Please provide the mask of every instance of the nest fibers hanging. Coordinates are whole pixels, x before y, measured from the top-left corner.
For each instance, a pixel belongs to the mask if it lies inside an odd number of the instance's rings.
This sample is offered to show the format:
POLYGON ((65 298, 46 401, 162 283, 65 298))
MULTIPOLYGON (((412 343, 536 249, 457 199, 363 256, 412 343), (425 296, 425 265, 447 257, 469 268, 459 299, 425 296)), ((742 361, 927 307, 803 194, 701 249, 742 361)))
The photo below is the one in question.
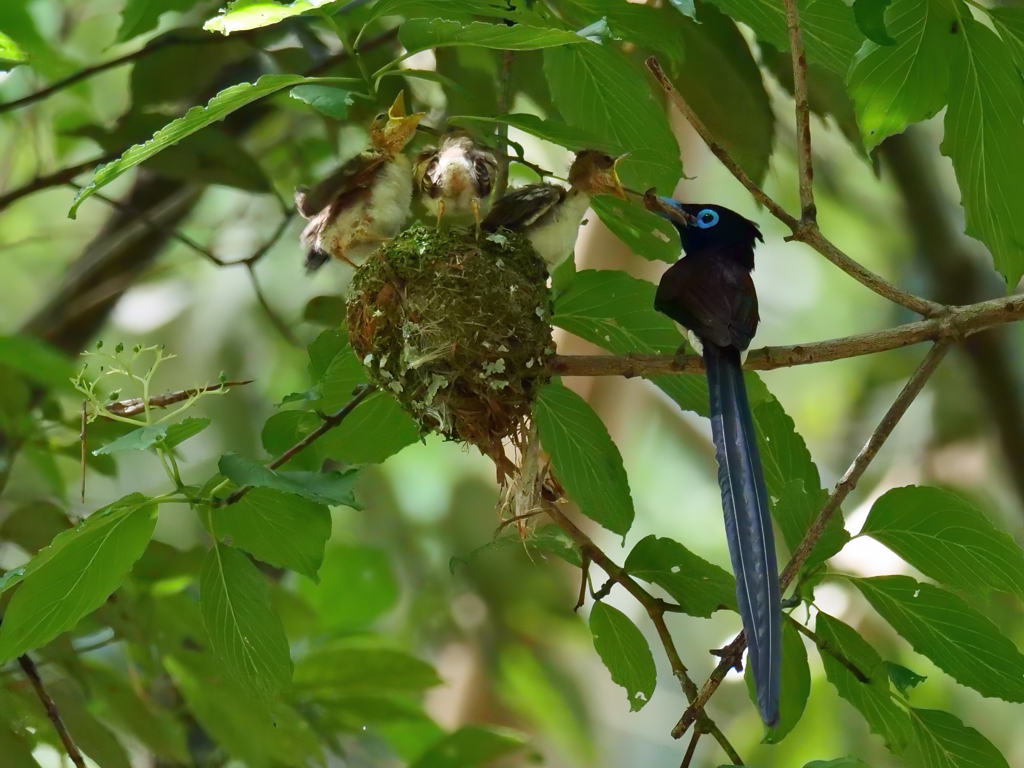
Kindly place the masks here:
POLYGON ((534 397, 550 377, 546 370, 547 358, 554 353, 550 323, 550 296, 546 286, 547 268, 524 237, 513 233, 478 237, 460 228, 437 230, 415 225, 384 246, 356 271, 347 305, 347 319, 350 341, 373 383, 391 392, 424 429, 476 445, 498 464, 500 474, 509 474, 501 442, 508 437, 521 448, 534 397))

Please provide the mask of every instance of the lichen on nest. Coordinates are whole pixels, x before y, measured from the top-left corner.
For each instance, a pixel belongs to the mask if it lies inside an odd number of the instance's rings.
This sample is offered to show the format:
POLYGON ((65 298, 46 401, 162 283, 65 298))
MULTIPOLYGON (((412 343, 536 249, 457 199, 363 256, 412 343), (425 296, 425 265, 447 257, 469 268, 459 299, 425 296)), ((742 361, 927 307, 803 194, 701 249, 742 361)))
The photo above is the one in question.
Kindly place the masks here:
POLYGON ((489 237, 459 228, 441 230, 415 225, 381 248, 356 271, 347 305, 349 339, 373 383, 391 392, 424 429, 475 445, 498 462, 504 438, 519 443, 536 394, 547 380, 546 358, 554 353, 550 323, 550 300, 547 268, 524 237, 506 231, 489 237))

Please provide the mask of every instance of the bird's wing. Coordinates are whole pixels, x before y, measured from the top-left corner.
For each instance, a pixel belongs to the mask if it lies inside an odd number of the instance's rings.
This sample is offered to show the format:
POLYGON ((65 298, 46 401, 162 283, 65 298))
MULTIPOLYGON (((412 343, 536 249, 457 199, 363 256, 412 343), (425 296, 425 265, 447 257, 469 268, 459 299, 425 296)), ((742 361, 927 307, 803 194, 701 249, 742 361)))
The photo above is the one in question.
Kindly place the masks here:
POLYGON ((548 213, 557 205, 565 199, 566 190, 559 186, 545 183, 527 185, 513 189, 495 203, 481 225, 484 230, 493 232, 503 227, 515 231, 519 231, 531 225, 548 213))
POLYGON ((741 350, 746 349, 754 335, 759 320, 756 294, 750 274, 726 262, 700 256, 689 256, 681 259, 667 271, 660 282, 656 296, 655 308, 690 330, 702 339, 723 347, 731 346, 741 350))
POLYGON ((348 193, 367 188, 372 183, 381 167, 388 158, 388 153, 369 150, 354 157, 345 163, 311 189, 300 188, 296 191, 295 198, 296 207, 300 214, 308 219, 316 216, 340 197, 348 193))

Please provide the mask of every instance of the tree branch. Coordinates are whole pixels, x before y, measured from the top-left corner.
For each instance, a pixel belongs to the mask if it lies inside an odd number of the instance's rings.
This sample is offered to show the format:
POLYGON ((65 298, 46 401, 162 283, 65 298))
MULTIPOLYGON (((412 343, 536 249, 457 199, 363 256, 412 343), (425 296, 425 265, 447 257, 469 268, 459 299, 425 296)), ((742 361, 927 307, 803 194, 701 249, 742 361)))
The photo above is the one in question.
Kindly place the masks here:
POLYGON ((666 94, 705 142, 712 152, 757 201, 792 230, 791 239, 807 244, 835 265, 869 289, 881 296, 918 314, 928 317, 940 316, 946 310, 944 306, 903 291, 861 265, 839 249, 822 235, 814 220, 798 220, 787 212, 758 186, 714 139, 708 129, 691 109, 666 76, 656 58, 652 56, 645 62, 666 94))
MULTIPOLYGON (((1015 295, 983 302, 950 308, 945 317, 918 321, 880 331, 818 342, 788 346, 766 347, 750 351, 743 368, 750 370, 765 370, 846 359, 900 348, 928 341, 937 341, 951 334, 964 338, 989 328, 1024 319, 1024 295, 1015 295)), ((704 372, 703 359, 697 355, 646 355, 629 353, 625 355, 553 356, 547 365, 553 375, 572 376, 607 376, 614 375, 626 377, 683 374, 699 374, 704 372)))
POLYGON ((34 662, 26 653, 18 658, 18 662, 28 678, 61 740, 69 757, 77 768, 87 768, 84 759, 62 720, 56 705, 44 687, 34 662))
MULTIPOLYGON (((896 425, 919 394, 951 346, 952 335, 935 343, 904 387, 847 471, 837 484, 780 577, 780 588, 785 591, 806 561, 824 532, 829 521, 853 489, 896 425)), ((745 646, 745 639, 742 632, 720 653, 722 659, 672 731, 673 738, 680 738, 699 717, 710 698, 718 688, 728 672, 737 664, 745 646)))
MULTIPOLYGON (((696 686, 681 659, 665 622, 666 603, 650 594, 612 560, 550 500, 543 499, 544 507, 549 516, 569 537, 577 545, 583 558, 600 566, 612 581, 621 585, 644 607, 655 626, 673 671, 680 683, 687 700, 692 702, 697 694, 696 686)), ((715 723, 702 710, 698 715, 700 721, 699 730, 708 733, 715 738, 735 765, 743 764, 737 752, 715 723)))
POLYGON ((74 178, 83 173, 92 170, 99 165, 111 162, 119 157, 121 153, 113 152, 76 165, 64 168, 47 175, 38 177, 27 183, 6 193, 0 195, 0 212, 22 198, 43 190, 64 185, 72 182, 74 178))
POLYGON ((813 168, 807 82, 807 62, 803 46, 796 0, 785 0, 785 4, 794 78, 794 88, 796 131, 798 152, 799 188, 802 222, 816 224, 816 208, 813 195, 813 168))
POLYGON ((863 672, 851 661, 844 656, 814 632, 788 614, 784 614, 784 618, 800 633, 809 638, 818 648, 831 656, 844 666, 861 684, 868 684, 870 680, 867 675, 863 672))
MULTIPOLYGON (((319 427, 283 453, 266 466, 270 469, 277 469, 329 431, 340 425, 349 414, 370 394, 375 391, 375 387, 371 385, 362 385, 356 389, 351 400, 338 411, 327 417, 319 427)), ((215 500, 212 506, 219 507, 228 506, 238 502, 252 487, 243 485, 223 500, 215 500)))

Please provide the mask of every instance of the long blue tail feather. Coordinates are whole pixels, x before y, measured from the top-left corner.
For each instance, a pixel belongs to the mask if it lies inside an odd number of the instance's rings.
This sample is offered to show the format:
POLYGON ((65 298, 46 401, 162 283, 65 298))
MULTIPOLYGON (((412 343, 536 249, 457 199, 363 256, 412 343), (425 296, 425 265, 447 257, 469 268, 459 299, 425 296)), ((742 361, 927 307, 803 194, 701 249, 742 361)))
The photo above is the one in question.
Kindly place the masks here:
POLYGON ((710 410, 727 537, 736 583, 737 601, 748 646, 748 663, 751 667, 761 716, 766 725, 772 726, 778 722, 781 675, 781 612, 777 562, 768 501, 751 413, 744 384, 739 351, 733 348, 722 348, 706 343, 703 352, 710 395, 710 410))

